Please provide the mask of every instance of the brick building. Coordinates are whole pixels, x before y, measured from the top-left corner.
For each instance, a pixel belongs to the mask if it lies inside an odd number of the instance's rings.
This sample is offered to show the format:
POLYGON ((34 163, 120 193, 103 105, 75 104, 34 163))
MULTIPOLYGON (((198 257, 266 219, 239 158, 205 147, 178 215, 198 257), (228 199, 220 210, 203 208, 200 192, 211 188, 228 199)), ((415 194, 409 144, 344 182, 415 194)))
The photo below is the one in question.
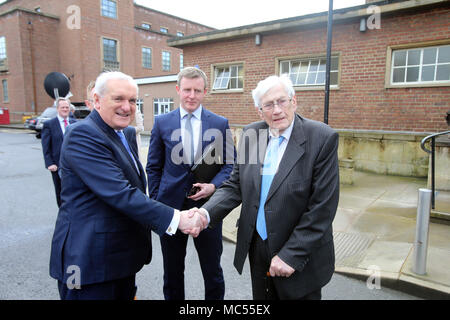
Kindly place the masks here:
POLYGON ((45 77, 49 72, 58 71, 67 75, 71 81, 72 102, 85 101, 86 87, 102 70, 119 70, 138 79, 143 77, 141 92, 147 92, 142 95, 143 111, 153 112, 153 101, 170 101, 173 105, 176 95, 174 88, 173 75, 178 73, 183 64, 183 53, 181 49, 167 46, 166 40, 170 37, 190 35, 210 31, 214 29, 180 18, 135 4, 132 0, 8 0, 0 5, 0 96, 0 105, 9 108, 12 121, 19 121, 24 114, 41 112, 52 103, 51 99, 45 92, 43 85, 45 77), (164 90, 164 96, 159 96, 154 91, 151 95, 145 85, 153 82, 155 77, 161 81, 158 83, 174 90, 164 90))
MULTIPOLYGON (((426 176, 428 169, 428 155, 420 150, 420 140, 428 132, 440 132, 448 129, 445 117, 450 108, 450 2, 442 0, 386 0, 334 11, 331 68, 331 83, 329 113, 329 124, 340 132, 340 158, 351 158, 356 168, 383 173, 418 176, 426 176)), ((327 12, 319 13, 177 38, 169 39, 168 44, 175 48, 183 49, 185 65, 197 65, 210 75, 210 90, 205 103, 212 111, 227 117, 234 129, 259 119, 252 102, 251 91, 261 79, 273 74, 289 74, 295 85, 300 115, 320 121, 324 120, 324 92, 327 34, 327 12)))

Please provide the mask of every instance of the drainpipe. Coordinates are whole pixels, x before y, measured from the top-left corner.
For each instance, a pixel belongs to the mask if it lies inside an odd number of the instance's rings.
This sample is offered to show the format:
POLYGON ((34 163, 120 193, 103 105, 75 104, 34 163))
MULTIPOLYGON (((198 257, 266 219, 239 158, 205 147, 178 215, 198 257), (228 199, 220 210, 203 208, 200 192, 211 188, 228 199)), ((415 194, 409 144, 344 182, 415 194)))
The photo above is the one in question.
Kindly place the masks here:
POLYGON ((31 65, 32 81, 33 91, 32 112, 35 113, 37 112, 37 108, 36 103, 37 100, 36 95, 36 88, 35 73, 35 69, 34 54, 32 40, 33 26, 31 21, 32 20, 28 21, 28 25, 27 28, 29 32, 29 45, 30 47, 31 65))

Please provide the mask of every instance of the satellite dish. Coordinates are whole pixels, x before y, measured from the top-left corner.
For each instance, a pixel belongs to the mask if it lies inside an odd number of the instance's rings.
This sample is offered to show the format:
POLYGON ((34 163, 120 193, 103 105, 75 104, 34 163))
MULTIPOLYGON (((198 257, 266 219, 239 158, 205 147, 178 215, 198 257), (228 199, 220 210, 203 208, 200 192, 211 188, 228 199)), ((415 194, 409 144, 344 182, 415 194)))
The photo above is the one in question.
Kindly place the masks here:
POLYGON ((44 81, 44 87, 46 91, 49 96, 56 100, 60 97, 64 98, 67 96, 70 90, 70 82, 66 75, 62 73, 58 72, 50 72, 46 77, 44 81))

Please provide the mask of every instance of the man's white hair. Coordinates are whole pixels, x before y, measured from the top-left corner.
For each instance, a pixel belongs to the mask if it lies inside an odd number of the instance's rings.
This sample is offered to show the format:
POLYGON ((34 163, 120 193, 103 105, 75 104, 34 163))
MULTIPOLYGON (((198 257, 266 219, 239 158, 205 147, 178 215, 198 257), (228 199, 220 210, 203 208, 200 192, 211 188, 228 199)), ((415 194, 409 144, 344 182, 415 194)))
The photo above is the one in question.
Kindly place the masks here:
POLYGON ((284 87, 290 99, 295 95, 295 91, 291 80, 287 75, 283 74, 284 75, 278 76, 274 75, 270 76, 265 79, 260 81, 257 86, 252 92, 252 96, 254 101, 255 107, 261 107, 261 98, 271 89, 276 86, 280 84, 284 87))
POLYGON ((105 94, 107 88, 107 84, 109 80, 125 80, 127 81, 135 87, 138 93, 138 86, 134 79, 130 76, 121 72, 117 71, 111 71, 109 72, 104 72, 100 74, 97 78, 95 82, 94 91, 94 93, 101 97, 105 94))

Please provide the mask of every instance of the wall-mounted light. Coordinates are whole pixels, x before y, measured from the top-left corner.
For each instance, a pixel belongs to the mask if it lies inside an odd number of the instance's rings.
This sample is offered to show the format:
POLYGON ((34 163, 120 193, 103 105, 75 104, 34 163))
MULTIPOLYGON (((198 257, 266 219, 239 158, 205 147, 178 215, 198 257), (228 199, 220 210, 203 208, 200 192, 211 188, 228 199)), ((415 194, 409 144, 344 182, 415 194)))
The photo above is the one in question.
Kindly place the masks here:
POLYGON ((261 46, 261 36, 260 34, 256 34, 255 37, 255 45, 259 46, 260 44, 261 46))
POLYGON ((359 31, 361 32, 365 32, 366 30, 366 18, 361 18, 360 23, 359 31))

